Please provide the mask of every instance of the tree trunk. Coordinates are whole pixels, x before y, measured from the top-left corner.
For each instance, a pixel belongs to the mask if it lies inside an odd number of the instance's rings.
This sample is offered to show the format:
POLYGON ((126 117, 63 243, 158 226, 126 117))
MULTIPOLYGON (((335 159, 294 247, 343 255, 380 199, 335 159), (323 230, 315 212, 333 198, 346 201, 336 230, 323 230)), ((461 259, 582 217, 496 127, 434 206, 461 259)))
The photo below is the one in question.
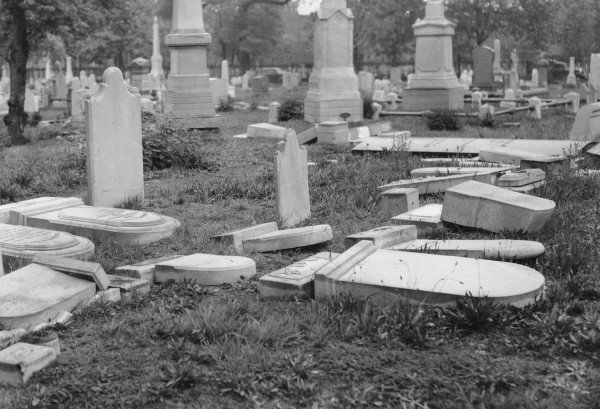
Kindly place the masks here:
POLYGON ((26 68, 29 51, 25 13, 19 1, 12 0, 7 8, 12 18, 11 37, 8 49, 8 59, 10 70, 11 81, 10 86, 10 97, 8 102, 9 112, 5 120, 10 139, 10 144, 21 145, 25 143, 24 132, 26 117, 24 106, 26 79, 26 68))

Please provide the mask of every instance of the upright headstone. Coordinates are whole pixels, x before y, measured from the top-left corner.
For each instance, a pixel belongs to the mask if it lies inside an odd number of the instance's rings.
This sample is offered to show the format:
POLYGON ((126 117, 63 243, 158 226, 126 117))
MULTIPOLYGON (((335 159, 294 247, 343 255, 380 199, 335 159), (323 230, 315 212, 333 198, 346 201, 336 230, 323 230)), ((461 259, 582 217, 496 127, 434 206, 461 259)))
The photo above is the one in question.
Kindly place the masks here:
MULTIPOLYGON (((594 86, 596 90, 600 89, 600 54, 592 54, 591 57, 590 62, 589 83, 594 86)), ((597 101, 592 101, 595 102, 597 101)))
POLYGON ((221 78, 227 85, 228 87, 229 83, 229 69, 228 62, 227 60, 223 60, 221 63, 221 78))
POLYGON ((37 112, 39 111, 39 107, 37 103, 36 102, 36 95, 34 94, 34 90, 28 86, 26 86, 25 93, 24 106, 24 110, 27 114, 32 115, 37 112))
POLYGON ((566 84, 570 86, 576 86, 577 80, 576 82, 575 71, 575 57, 570 57, 569 68, 569 72, 566 80, 566 84))
POLYGON ((358 83, 359 91, 363 99, 372 98, 374 90, 374 78, 373 74, 367 71, 360 71, 358 74, 358 83))
POLYGON ((46 81, 50 80, 50 79, 52 75, 51 66, 51 62, 49 58, 46 60, 45 67, 45 74, 44 78, 46 81))
POLYGON ((473 64, 474 68, 473 85, 477 87, 492 87, 494 80, 494 51, 492 48, 485 46, 478 46, 473 51, 473 64))
POLYGON ((269 104, 269 110, 268 123, 270 124, 274 124, 279 121, 278 120, 279 109, 281 105, 280 104, 279 102, 273 102, 269 104))
POLYGON ((353 41, 354 17, 345 0, 323 0, 317 14, 314 33, 314 67, 309 80, 309 90, 305 101, 304 112, 305 121, 316 123, 339 120, 342 113, 350 114, 349 121, 357 122, 363 120, 363 104, 358 88, 358 80, 353 67, 353 41))
POLYGON ((509 88, 515 91, 515 93, 518 88, 519 90, 519 78, 518 74, 515 70, 511 70, 509 74, 509 88))
POLYGON ((76 77, 71 81, 70 86, 71 90, 74 91, 80 90, 82 88, 81 85, 80 81, 78 77, 76 77))
POLYGON ((425 19, 419 19, 412 25, 416 39, 415 66, 415 74, 410 83, 403 91, 402 109, 406 111, 420 111, 432 109, 462 110, 464 106, 464 89, 458 81, 453 65, 452 38, 454 34, 456 24, 447 20, 444 15, 445 7, 443 0, 429 0, 426 5, 425 19))
POLYGON ((534 88, 538 88, 539 86, 539 74, 538 69, 534 68, 532 71, 531 78, 532 78, 531 83, 531 87, 534 88))
POLYGON ((97 83, 95 75, 92 72, 88 78, 88 86, 89 90, 94 92, 99 90, 99 86, 97 83))
POLYGON ((399 67, 391 67, 390 72, 390 80, 392 84, 397 85, 395 84, 400 84, 402 81, 402 67, 398 66, 399 67))
POLYGON ((530 107, 532 107, 531 111, 530 112, 530 117, 533 119, 540 120, 542 117, 542 102, 540 98, 534 96, 528 99, 528 103, 530 107))
POLYGON ((242 90, 247 90, 249 87, 249 73, 245 73, 242 77, 242 90))
POLYGON ((565 99, 570 102, 570 103, 565 106, 566 111, 570 113, 577 114, 579 110, 580 102, 580 96, 578 93, 574 92, 570 92, 565 95, 565 99))
POLYGON ((473 91, 471 95, 471 107, 477 111, 481 108, 483 96, 482 92, 477 91, 473 91))
POLYGON ((292 73, 288 71, 285 71, 282 76, 282 87, 286 90, 291 90, 292 88, 292 73))
POLYGON ((204 128, 214 126, 215 108, 213 101, 207 64, 207 51, 212 42, 211 35, 204 29, 202 0, 173 0, 172 32, 165 37, 165 45, 170 48, 171 71, 168 78, 167 89, 164 101, 164 114, 177 125, 187 128, 204 128))
POLYGON ((88 79, 87 74, 86 72, 82 70, 80 73, 79 77, 80 83, 82 89, 88 88, 88 79))
POLYGON ((141 118, 141 99, 139 94, 131 94, 124 82, 122 72, 117 67, 110 67, 103 73, 103 81, 98 92, 86 101, 87 161, 88 205, 113 207, 135 197, 144 197, 141 118))
POLYGON ((151 75, 152 88, 155 90, 162 90, 162 81, 165 77, 163 66, 163 61, 162 56, 160 50, 160 30, 159 26, 158 17, 155 16, 153 23, 153 52, 151 58, 151 68, 150 77, 151 75))
POLYGON ((64 77, 64 80, 68 86, 74 77, 72 69, 72 59, 70 56, 66 56, 66 73, 64 77))
POLYGON ((61 100, 66 100, 67 98, 67 85, 65 75, 61 72, 60 72, 56 74, 55 78, 55 82, 54 99, 61 100))
POLYGON ((494 58, 493 65, 494 81, 502 81, 503 77, 503 70, 501 66, 501 43, 499 39, 494 39, 494 58))
POLYGON ((310 218, 310 205, 308 179, 307 152, 305 147, 299 146, 297 137, 294 131, 290 129, 286 132, 285 141, 278 144, 278 151, 276 157, 277 191, 277 198, 279 217, 283 227, 289 228, 295 226, 306 219, 310 218))

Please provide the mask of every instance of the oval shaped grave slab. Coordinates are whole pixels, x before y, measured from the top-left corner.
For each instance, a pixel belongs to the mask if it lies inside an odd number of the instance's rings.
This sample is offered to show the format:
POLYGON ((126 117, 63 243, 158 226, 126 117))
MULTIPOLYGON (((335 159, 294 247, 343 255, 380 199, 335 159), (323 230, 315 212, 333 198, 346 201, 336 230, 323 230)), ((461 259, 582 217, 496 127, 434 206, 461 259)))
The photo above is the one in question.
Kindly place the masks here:
POLYGON ((443 176, 462 174, 479 174, 504 173, 515 168, 512 166, 505 166, 503 167, 428 167, 415 169, 411 171, 411 177, 443 176))
POLYGON ((201 285, 211 286, 238 282, 240 279, 252 277, 256 272, 256 263, 251 259, 245 257, 204 254, 198 253, 158 263, 155 266, 155 274, 156 282, 163 282, 170 279, 180 282, 184 280, 192 280, 201 285))
POLYGON ((439 255, 450 255, 454 256, 498 260, 524 260, 534 258, 542 255, 545 251, 544 245, 538 242, 522 240, 415 240, 388 247, 388 250, 418 252, 439 255))
POLYGON ((61 210, 58 214, 59 219, 92 224, 102 224, 103 226, 140 228, 158 226, 164 223, 164 217, 154 213, 139 211, 113 208, 91 207, 88 206, 84 207, 77 207, 61 210))
POLYGON ((509 303, 520 308, 533 302, 542 294, 545 280, 542 274, 526 266, 507 262, 476 259, 385 250, 377 250, 356 265, 332 283, 330 296, 349 292, 359 296, 370 296, 376 301, 382 303, 392 302, 401 297, 413 302, 441 306, 454 304, 457 299, 469 293, 475 297, 488 297, 499 303, 509 303))
POLYGON ((251 252, 268 252, 309 246, 326 242, 334 239, 330 225, 317 225, 291 229, 280 230, 262 235, 248 240, 243 240, 243 245, 244 251, 251 252))
POLYGON ((5 328, 24 328, 51 320, 62 311, 71 311, 80 303, 88 300, 95 295, 96 291, 95 283, 70 276, 36 264, 31 264, 0 278, 0 324, 5 328))
POLYGON ((60 232, 24 226, 16 226, 4 224, 0 224, 0 248, 4 256, 19 259, 23 259, 27 260, 31 259, 37 254, 46 254, 64 257, 76 258, 85 260, 94 254, 94 244, 88 239, 72 235, 65 232, 60 232))

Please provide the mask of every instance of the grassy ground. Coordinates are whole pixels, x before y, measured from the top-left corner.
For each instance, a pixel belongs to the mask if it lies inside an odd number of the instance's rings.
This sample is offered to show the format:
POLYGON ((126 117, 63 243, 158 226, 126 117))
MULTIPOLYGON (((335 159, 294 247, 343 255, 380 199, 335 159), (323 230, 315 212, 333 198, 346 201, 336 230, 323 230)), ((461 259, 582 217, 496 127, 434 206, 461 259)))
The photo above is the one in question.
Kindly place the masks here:
MULTIPOLYGON (((376 186, 406 177, 420 163, 405 152, 357 156, 340 147, 309 145, 309 160, 320 164, 309 169, 312 215, 310 224, 329 223, 334 230, 334 242, 319 248, 251 255, 257 263, 258 275, 235 285, 209 289, 189 283, 154 287, 148 296, 117 305, 91 307, 77 314, 72 325, 59 331, 63 353, 53 366, 35 375, 25 389, 0 388, 0 408, 121 408, 334 408, 361 407, 414 408, 600 408, 599 369, 600 325, 598 276, 600 232, 600 180, 567 172, 550 178, 541 195, 557 201, 555 218, 538 234, 509 236, 542 241, 548 253, 532 265, 547 277, 547 298, 524 311, 471 300, 446 310, 401 304, 383 310, 366 301, 348 298, 319 302, 303 299, 273 302, 260 301, 255 286, 259 276, 323 250, 342 251, 345 235, 386 224, 376 186), (324 163, 326 159, 338 159, 338 165, 324 163)), ((145 246, 123 246, 109 241, 97 242, 95 259, 111 274, 117 266, 170 254, 208 253, 231 254, 231 250, 209 239, 213 234, 276 219, 274 160, 275 142, 267 140, 237 140, 230 136, 245 132, 246 124, 267 121, 266 111, 223 113, 221 133, 206 134, 177 132, 167 137, 179 151, 191 168, 180 167, 146 172, 146 198, 133 206, 178 218, 184 227, 170 238, 145 246)), ((0 199, 3 203, 46 195, 85 195, 85 160, 82 147, 83 131, 75 126, 31 133, 34 144, 0 150, 0 199)), ((415 136, 566 138, 573 121, 558 110, 548 110, 542 122, 534 122, 519 114, 500 121, 521 121, 520 128, 484 129, 468 124, 459 132, 430 132, 420 118, 393 119, 394 129, 411 130, 415 136)), ((446 227, 430 235, 436 238, 495 238, 503 235, 446 227)), ((158 140, 166 130, 146 122, 144 136, 158 140)), ((270 98, 257 101, 261 106, 285 96, 278 88, 270 98)), ((441 202, 442 196, 432 196, 427 202, 441 202)), ((301 130, 301 121, 290 125, 301 130)))

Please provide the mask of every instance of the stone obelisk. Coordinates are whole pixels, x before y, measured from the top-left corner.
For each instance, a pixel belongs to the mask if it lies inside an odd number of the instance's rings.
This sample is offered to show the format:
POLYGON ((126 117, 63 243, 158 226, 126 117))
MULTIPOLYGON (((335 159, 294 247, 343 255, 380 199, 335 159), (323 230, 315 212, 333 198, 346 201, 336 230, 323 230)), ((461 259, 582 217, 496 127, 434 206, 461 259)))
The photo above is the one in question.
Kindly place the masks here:
POLYGON ((316 123, 342 120, 340 115, 346 113, 350 115, 347 121, 361 121, 363 117, 363 104, 358 88, 358 79, 353 66, 353 38, 354 18, 351 11, 347 6, 346 0, 323 0, 317 15, 314 31, 314 68, 309 79, 309 89, 305 102, 304 113, 306 121, 316 123))
POLYGON ((165 37, 165 45, 170 48, 170 71, 167 83, 167 90, 164 101, 164 113, 175 125, 190 129, 212 128, 217 125, 215 110, 210 84, 207 62, 208 48, 212 43, 211 35, 204 29, 202 0, 173 0, 173 7, 172 32, 165 37))
POLYGON ((416 38, 415 67, 415 73, 409 86, 403 90, 402 109, 408 111, 421 111, 433 109, 460 110, 464 108, 464 89, 458 81, 453 65, 452 38, 454 34, 456 25, 445 18, 445 6, 443 0, 429 0, 426 5, 425 19, 418 19, 412 27, 416 38))
POLYGON ((158 17, 155 16, 153 26, 153 51, 151 59, 151 70, 150 74, 152 81, 152 88, 155 90, 162 90, 162 81, 165 77, 163 66, 163 60, 162 56, 160 52, 160 37, 158 17))

